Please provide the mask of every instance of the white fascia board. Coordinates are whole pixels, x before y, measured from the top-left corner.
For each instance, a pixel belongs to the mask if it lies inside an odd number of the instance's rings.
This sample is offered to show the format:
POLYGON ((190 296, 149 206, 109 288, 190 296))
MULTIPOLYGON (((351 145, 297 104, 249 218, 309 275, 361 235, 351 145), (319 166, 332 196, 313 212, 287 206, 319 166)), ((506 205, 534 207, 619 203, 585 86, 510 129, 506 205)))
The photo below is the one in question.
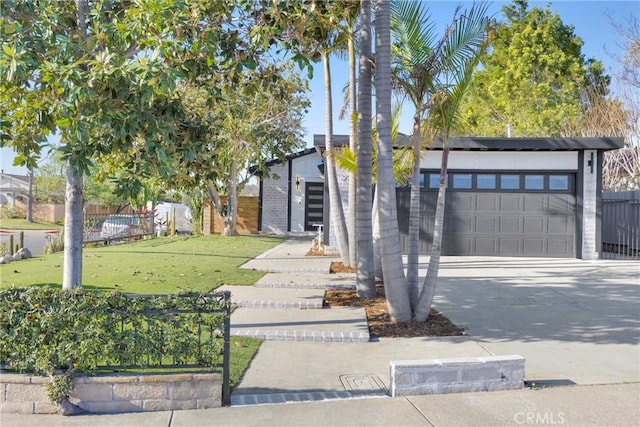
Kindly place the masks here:
MULTIPOLYGON (((536 152, 526 151, 449 151, 448 169, 456 170, 555 170, 578 170, 578 152, 570 151, 536 152)), ((421 169, 440 169, 442 151, 423 151, 421 162, 421 169)))

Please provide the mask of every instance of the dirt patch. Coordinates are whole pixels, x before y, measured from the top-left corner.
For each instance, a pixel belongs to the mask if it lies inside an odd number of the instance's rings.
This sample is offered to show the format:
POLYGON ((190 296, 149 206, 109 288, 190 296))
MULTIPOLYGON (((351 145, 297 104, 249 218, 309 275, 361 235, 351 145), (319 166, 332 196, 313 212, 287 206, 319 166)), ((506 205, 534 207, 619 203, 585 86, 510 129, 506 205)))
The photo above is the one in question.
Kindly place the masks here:
POLYGON ((330 272, 333 273, 355 273, 357 272, 356 268, 349 266, 345 266, 343 262, 332 262, 330 266, 330 272))
POLYGON ((412 322, 400 323, 393 322, 389 316, 384 291, 384 285, 376 285, 377 296, 373 298, 361 299, 357 297, 355 290, 327 290, 325 294, 324 306, 342 306, 365 307, 369 329, 370 337, 391 337, 395 338, 402 337, 443 336, 457 336, 464 335, 464 328, 457 326, 441 313, 432 308, 429 317, 425 323, 412 322))

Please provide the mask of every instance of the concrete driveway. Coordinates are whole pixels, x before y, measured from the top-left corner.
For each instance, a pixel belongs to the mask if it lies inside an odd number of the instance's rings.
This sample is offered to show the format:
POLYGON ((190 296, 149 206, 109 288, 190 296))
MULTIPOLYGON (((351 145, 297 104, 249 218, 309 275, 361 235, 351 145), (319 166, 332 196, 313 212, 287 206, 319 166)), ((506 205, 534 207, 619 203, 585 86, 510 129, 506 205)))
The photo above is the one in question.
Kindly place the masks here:
MULTIPOLYGON (((591 384, 640 381, 640 262, 632 261, 519 258, 471 257, 443 257, 434 305, 455 323, 466 327, 468 336, 492 354, 520 354, 526 358, 526 379, 550 385, 576 384, 591 384)), ((426 268, 426 262, 421 262, 421 267, 426 268)))

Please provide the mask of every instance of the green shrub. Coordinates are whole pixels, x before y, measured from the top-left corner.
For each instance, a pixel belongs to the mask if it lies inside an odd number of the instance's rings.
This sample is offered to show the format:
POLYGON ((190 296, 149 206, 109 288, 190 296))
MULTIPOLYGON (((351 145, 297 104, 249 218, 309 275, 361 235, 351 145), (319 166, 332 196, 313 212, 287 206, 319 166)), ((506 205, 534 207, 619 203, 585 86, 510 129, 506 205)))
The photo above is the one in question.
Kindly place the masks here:
POLYGON ((212 368, 222 363, 223 338, 223 315, 219 310, 226 302, 210 294, 190 295, 172 295, 132 296, 116 292, 59 291, 52 287, 13 288, 0 292, 0 365, 23 372, 48 376, 53 379, 46 389, 53 402, 60 403, 66 399, 73 386, 72 377, 77 374, 94 374, 103 367, 115 367, 119 369, 167 366, 198 366, 212 368))

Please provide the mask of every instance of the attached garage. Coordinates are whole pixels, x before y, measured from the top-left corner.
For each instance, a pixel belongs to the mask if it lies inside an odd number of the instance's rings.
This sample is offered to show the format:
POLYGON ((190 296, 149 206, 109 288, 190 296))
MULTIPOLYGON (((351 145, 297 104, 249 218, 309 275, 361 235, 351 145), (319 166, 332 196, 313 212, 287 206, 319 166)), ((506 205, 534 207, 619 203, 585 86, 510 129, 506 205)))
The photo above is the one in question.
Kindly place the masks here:
MULTIPOLYGON (((616 138, 558 138, 522 139, 457 138, 450 141, 450 148, 443 242, 443 255, 466 255, 589 258, 597 257, 600 237, 601 183, 602 153, 607 150, 619 148, 623 140, 616 138)), ((421 205, 420 252, 426 254, 430 252, 438 187, 441 146, 436 145, 433 149, 426 151, 421 160, 421 205)), ((410 188, 404 187, 397 190, 398 219, 403 250, 407 251, 407 241, 410 188)))
MULTIPOLYGON (((449 175, 449 181, 444 229, 443 253, 447 255, 483 255, 575 257, 576 232, 575 228, 576 208, 575 186, 569 184, 575 181, 575 174, 569 173, 546 174, 537 172, 525 173, 510 172, 500 173, 457 171, 449 175)), ((430 251, 439 178, 439 171, 426 171, 424 181, 426 185, 421 196, 421 252, 426 254, 430 251)), ((406 234, 408 229, 409 189, 399 189, 397 195, 398 210, 407 214, 398 215, 403 247, 406 252, 406 234)))
MULTIPOLYGON (((443 255, 517 256, 528 257, 554 257, 592 259, 598 258, 601 245, 601 171, 604 152, 623 147, 623 138, 451 138, 450 144, 443 244, 443 255)), ((336 251, 335 238, 330 225, 328 191, 323 174, 324 135, 314 135, 315 149, 309 149, 270 163, 271 175, 260 180, 260 231, 277 233, 315 231, 319 223, 324 223, 324 239, 330 251, 336 251)), ((442 151, 441 143, 436 142, 421 158, 421 204, 420 253, 430 253, 442 151)), ((398 217, 402 248, 407 252, 407 242, 410 188, 397 188, 398 217)), ((338 169, 338 177, 345 215, 347 210, 347 195, 348 173, 338 169)), ((334 146, 348 145, 348 135, 334 135, 334 146)), ((409 144, 409 137, 401 134, 400 145, 409 144)))

